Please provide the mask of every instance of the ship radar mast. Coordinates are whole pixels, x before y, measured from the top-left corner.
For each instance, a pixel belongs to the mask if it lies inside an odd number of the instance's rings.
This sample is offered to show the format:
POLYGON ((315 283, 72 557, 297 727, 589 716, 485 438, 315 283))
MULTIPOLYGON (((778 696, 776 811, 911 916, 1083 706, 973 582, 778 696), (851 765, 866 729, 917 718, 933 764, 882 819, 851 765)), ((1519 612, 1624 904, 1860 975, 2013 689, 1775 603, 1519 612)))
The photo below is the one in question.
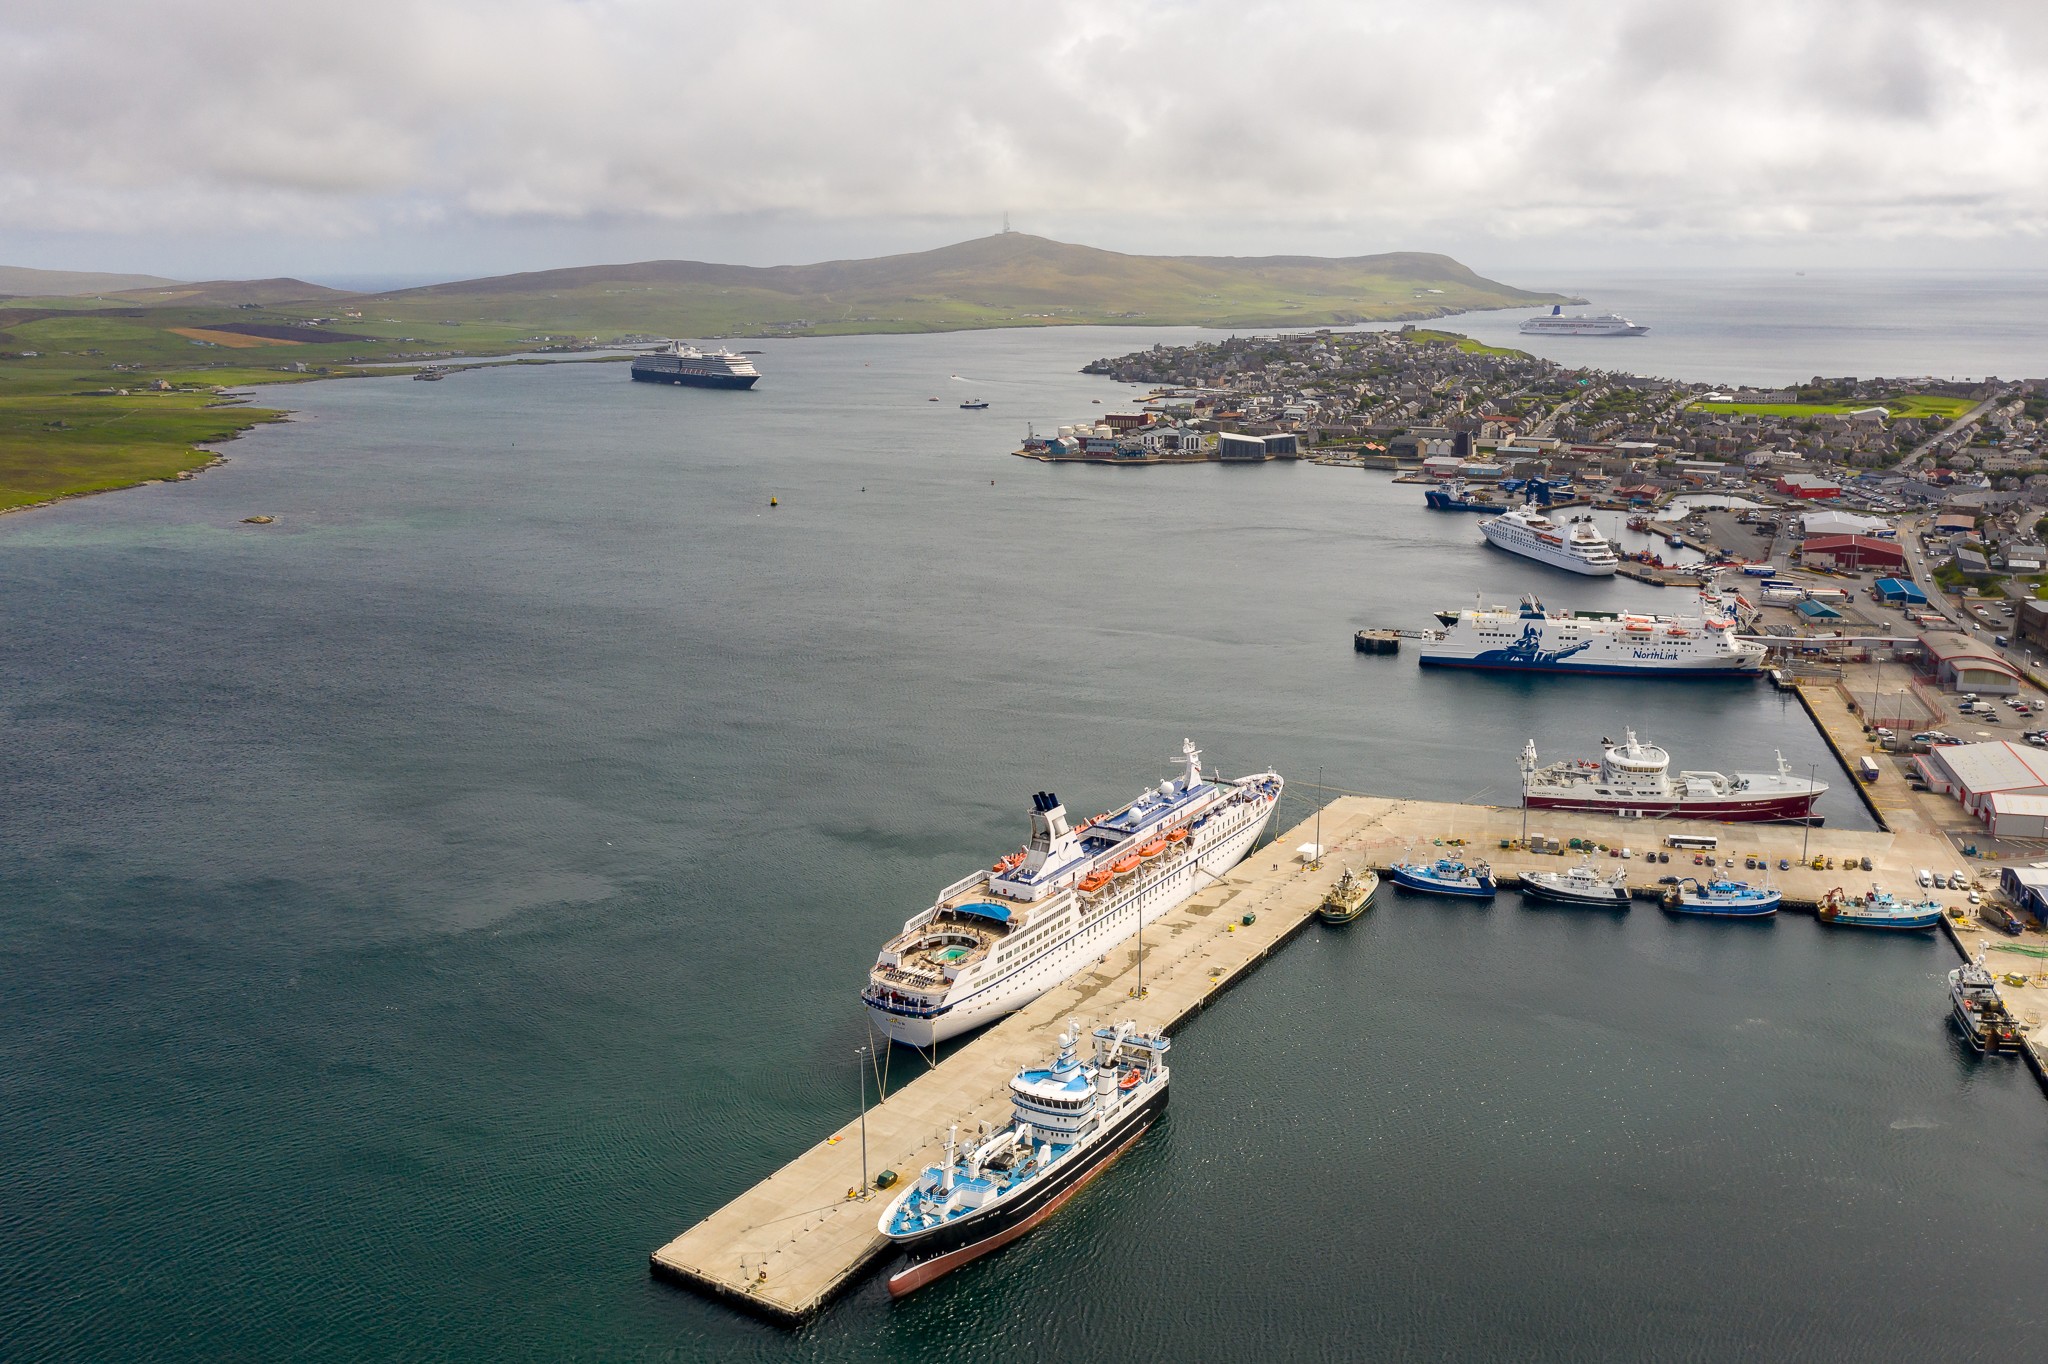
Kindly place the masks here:
POLYGON ((1184 781, 1183 789, 1191 791, 1201 783, 1200 759, 1202 751, 1193 744, 1192 740, 1184 737, 1183 753, 1187 766, 1187 774, 1184 781))
POLYGON ((1538 752, 1532 738, 1526 742, 1520 757, 1520 768, 1525 778, 1532 776, 1538 765, 1538 752))

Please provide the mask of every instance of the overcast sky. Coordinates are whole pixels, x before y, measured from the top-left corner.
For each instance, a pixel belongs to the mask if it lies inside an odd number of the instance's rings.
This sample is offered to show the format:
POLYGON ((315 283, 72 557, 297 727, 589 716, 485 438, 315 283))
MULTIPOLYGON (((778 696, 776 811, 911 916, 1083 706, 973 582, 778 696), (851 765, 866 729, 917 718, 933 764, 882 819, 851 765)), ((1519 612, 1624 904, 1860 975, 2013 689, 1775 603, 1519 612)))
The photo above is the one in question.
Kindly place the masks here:
POLYGON ((795 3, 790 0, 8 0, 0 9, 0 264, 205 276, 448 277, 611 260, 681 257, 767 264, 914 250, 996 231, 1006 209, 1019 229, 1133 252, 1244 254, 1443 250, 1487 271, 1751 264, 1997 267, 2048 265, 2048 2, 1494 0, 1087 3, 795 3))

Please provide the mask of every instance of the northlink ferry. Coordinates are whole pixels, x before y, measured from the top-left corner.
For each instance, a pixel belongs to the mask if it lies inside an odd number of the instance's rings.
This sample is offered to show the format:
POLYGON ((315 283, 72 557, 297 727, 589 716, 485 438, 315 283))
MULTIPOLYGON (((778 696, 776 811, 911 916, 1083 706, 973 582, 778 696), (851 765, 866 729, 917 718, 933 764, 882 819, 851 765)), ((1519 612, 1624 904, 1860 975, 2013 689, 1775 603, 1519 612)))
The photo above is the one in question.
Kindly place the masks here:
POLYGON ((1271 770, 1229 781, 1202 776, 1199 749, 1184 741, 1185 773, 1146 791, 1125 807, 1071 826, 1064 806, 1048 791, 1034 796, 1030 841, 1020 850, 948 887, 881 949, 862 996, 877 1026, 893 1041, 925 1047, 998 1019, 1033 1000, 1130 938, 1243 858, 1269 822, 1285 783, 1271 770))
POLYGON ((1437 613, 1445 629, 1425 636, 1418 658, 1422 666, 1692 677, 1758 677, 1765 671, 1766 648, 1737 638, 1735 613, 1718 599, 1703 595, 1701 617, 1669 617, 1647 614, 1546 611, 1538 597, 1526 595, 1518 610, 1496 607, 1437 613))

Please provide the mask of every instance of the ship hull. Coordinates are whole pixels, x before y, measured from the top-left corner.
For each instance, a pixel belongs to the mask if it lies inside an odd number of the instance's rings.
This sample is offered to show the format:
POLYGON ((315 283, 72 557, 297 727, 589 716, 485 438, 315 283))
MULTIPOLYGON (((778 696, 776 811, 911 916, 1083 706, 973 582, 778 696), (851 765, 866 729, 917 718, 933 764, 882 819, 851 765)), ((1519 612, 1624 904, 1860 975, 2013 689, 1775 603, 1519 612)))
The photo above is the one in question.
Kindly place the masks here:
POLYGON ((1456 498, 1435 490, 1425 492, 1426 505, 1431 509, 1446 511, 1501 514, 1510 509, 1502 504, 1477 502, 1456 498))
POLYGON ((957 1002, 947 1002, 929 1010, 907 1011, 868 1001, 869 1016, 878 1032, 903 1045, 926 1048, 992 1023, 1062 984, 1076 972, 1137 935, 1141 920, 1147 926, 1179 905, 1203 885, 1242 861, 1265 829, 1277 804, 1277 795, 1265 801, 1265 808, 1237 829, 1136 893, 1126 907, 1105 912, 1053 947, 957 1002))
POLYGON ((1488 543, 1498 549, 1546 566, 1585 576, 1607 577, 1615 575, 1619 566, 1617 562, 1591 563, 1561 552, 1554 553, 1531 546, 1519 544, 1510 539, 1498 536, 1483 524, 1481 531, 1488 543))
POLYGON ((1677 679, 1733 679, 1753 680, 1763 675, 1763 669, 1732 661, 1724 666, 1592 663, 1578 664, 1562 661, 1526 661, 1514 659, 1489 659, 1482 655, 1469 658, 1422 654, 1419 659, 1420 666, 1483 670, 1607 676, 1654 677, 1677 679))
POLYGON ((919 1260, 889 1278, 890 1297, 902 1297, 968 1262, 999 1249, 1036 1227, 1096 1176, 1148 1130, 1165 1108, 1170 1088, 1161 1085, 1155 1095, 1121 1113, 1114 1124, 1065 1167, 1016 1196, 968 1217, 907 1237, 891 1239, 919 1260))
POLYGON ((1824 820, 1811 814, 1812 803, 1819 797, 1802 793, 1715 801, 1636 799, 1609 800, 1559 795, 1544 795, 1531 790, 1527 798, 1528 808, 1614 815, 1650 819, 1695 819, 1722 822, 1809 822, 1818 827, 1824 820))
POLYGON ((1579 908, 1628 910, 1632 901, 1625 895, 1590 895, 1552 887, 1539 882, 1524 880, 1519 887, 1524 897, 1541 902, 1579 908))
POLYGON ((751 388, 758 380, 759 375, 730 375, 693 373, 644 367, 636 362, 631 368, 631 378, 636 381, 695 387, 742 390, 751 388))
POLYGON ((1478 899, 1492 898, 1497 890, 1490 877, 1476 885, 1446 882, 1395 868, 1388 873, 1395 886, 1419 893, 1478 899))
POLYGON ((1819 915, 1820 921, 1828 925, 1886 931, 1926 931, 1937 927, 1940 919, 1940 910, 1935 910, 1923 915, 1887 917, 1863 916, 1848 912, 1819 915))
POLYGON ((1773 898, 1766 901, 1736 904, 1680 900, 1676 903, 1666 903, 1664 907, 1671 913, 1691 916, 1733 918, 1761 918, 1774 916, 1779 908, 1780 900, 1773 898))

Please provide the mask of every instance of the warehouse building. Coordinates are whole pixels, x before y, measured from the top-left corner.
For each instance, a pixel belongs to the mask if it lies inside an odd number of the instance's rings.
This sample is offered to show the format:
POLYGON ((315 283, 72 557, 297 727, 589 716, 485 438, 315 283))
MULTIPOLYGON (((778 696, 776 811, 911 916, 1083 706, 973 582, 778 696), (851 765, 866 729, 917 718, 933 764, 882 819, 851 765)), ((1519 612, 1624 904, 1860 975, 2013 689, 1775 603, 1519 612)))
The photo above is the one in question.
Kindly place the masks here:
POLYGON ((1938 745, 1913 760, 1916 769, 1932 790, 1954 797, 1967 813, 1991 823, 1993 796, 2008 798, 2008 811, 2015 820, 2025 817, 2025 808, 2009 798, 2030 797, 2044 800, 2044 814, 2048 814, 2048 752, 2004 740, 1969 744, 1938 745))
POLYGON ((2021 676, 2018 669, 1989 646, 1957 632, 1938 631, 1924 634, 1920 640, 1927 662, 1927 669, 1937 684, 1959 691, 1993 695, 2013 695, 2020 690, 2021 676))
POLYGON ((1858 570, 1870 568, 1885 570, 1903 570, 1906 565, 1905 551, 1896 542, 1860 535, 1828 535, 1810 537, 1803 542, 1803 560, 1810 567, 1832 567, 1838 570, 1858 570))
MULTIPOLYGON (((1993 793, 1986 802, 1983 816, 1992 837, 1999 839, 2024 840, 2048 840, 2048 796, 1993 793)), ((2048 872, 2042 872, 2043 883, 2048 886, 2048 872)))
POLYGON ((2016 906, 2043 922, 2048 924, 2048 894, 2048 868, 2036 866, 2022 867, 2007 866, 2000 870, 2000 888, 2016 906))
MULTIPOLYGON (((1877 599, 1882 602, 1910 607, 1923 607, 1929 604, 1925 592, 1914 583, 1903 579, 1887 577, 1877 580, 1874 586, 1877 599)), ((2043 603, 2044 607, 2048 607, 2048 603, 2043 603)))

